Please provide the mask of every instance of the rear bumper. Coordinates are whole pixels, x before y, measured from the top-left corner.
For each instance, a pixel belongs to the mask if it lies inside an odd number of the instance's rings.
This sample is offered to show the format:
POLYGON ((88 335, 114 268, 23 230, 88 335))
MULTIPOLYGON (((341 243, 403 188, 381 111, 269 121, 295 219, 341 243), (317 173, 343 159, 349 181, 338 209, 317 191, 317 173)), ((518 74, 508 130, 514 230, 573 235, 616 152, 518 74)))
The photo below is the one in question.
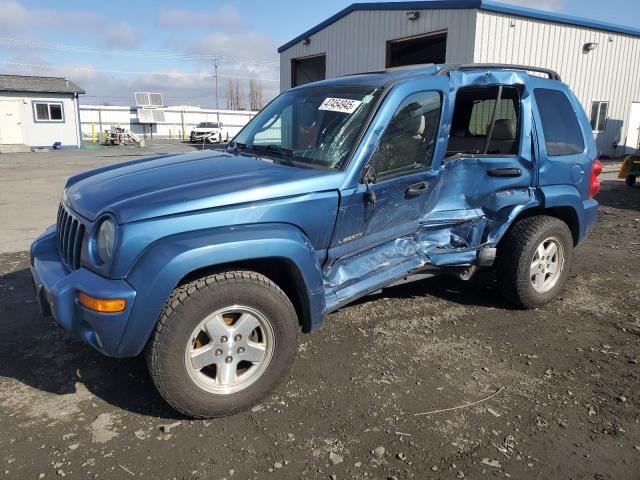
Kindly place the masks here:
POLYGON ((582 217, 580 218, 580 222, 581 230, 578 245, 582 243, 590 235, 594 228, 597 222, 598 213, 597 210, 599 205, 597 201, 593 199, 589 199, 583 202, 583 208, 582 217))
POLYGON ((44 315, 52 315, 62 327, 80 337, 87 343, 102 353, 109 356, 119 356, 118 347, 131 315, 136 292, 125 280, 114 280, 105 278, 84 268, 70 271, 64 266, 57 252, 55 230, 53 226, 34 242, 31 248, 31 270, 36 296, 44 315), (88 309, 79 304, 77 297, 78 290, 95 297, 108 298, 124 298, 128 302, 125 311, 116 313, 99 313, 88 309))

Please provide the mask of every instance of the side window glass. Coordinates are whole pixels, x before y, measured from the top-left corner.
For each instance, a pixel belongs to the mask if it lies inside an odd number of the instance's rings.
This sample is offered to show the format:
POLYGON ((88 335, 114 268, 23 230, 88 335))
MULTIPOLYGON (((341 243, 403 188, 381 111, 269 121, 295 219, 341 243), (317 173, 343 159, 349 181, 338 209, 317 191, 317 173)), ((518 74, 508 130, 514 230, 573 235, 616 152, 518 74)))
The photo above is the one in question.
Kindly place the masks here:
POLYGON ((410 95, 399 105, 384 133, 374 154, 377 177, 390 176, 415 170, 428 168, 431 164, 434 152, 439 126, 442 102, 440 92, 419 92, 410 95))
POLYGON ((447 155, 466 154, 513 155, 518 152, 519 142, 520 90, 515 87, 475 87, 460 89, 456 96, 456 100, 452 122, 447 155))
POLYGON ((585 147, 583 135, 574 110, 568 98, 563 92, 556 90, 539 88, 534 90, 534 94, 540 115, 547 153, 548 156, 562 156, 582 153, 585 147))

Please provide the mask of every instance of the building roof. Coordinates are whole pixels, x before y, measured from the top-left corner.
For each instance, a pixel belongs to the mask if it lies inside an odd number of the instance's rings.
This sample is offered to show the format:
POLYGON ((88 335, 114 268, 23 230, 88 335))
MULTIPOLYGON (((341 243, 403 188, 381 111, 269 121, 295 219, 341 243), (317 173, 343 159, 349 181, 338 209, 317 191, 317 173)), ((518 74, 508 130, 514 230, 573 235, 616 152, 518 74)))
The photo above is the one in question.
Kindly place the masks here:
POLYGON ((20 75, 0 75, 0 91, 39 93, 57 93, 80 94, 87 93, 72 81, 65 78, 57 77, 24 76, 20 75))
POLYGON ((449 9, 477 9, 547 21, 570 25, 584 27, 636 36, 640 36, 640 29, 603 22, 562 14, 494 2, 490 0, 432 0, 428 1, 406 1, 371 3, 354 3, 278 48, 278 53, 281 53, 308 37, 320 31, 351 13, 357 11, 414 10, 449 9))

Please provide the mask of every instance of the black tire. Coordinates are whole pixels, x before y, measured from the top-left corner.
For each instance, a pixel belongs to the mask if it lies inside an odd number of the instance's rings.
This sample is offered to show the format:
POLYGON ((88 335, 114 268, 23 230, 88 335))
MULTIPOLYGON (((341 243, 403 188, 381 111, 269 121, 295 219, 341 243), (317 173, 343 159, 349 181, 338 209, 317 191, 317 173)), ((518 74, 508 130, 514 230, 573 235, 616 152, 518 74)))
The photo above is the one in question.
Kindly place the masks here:
POLYGON ((636 182, 636 176, 634 175, 627 175, 625 178, 625 184, 630 187, 634 186, 634 185, 636 182))
POLYGON ((296 356, 298 341, 298 319, 294 308, 289 299, 279 287, 263 275, 248 271, 233 271, 211 275, 194 281, 177 288, 168 300, 146 349, 147 364, 153 381, 163 398, 177 411, 194 418, 210 418, 228 415, 251 408, 272 391, 287 373, 296 356), (192 381, 185 366, 185 349, 193 331, 208 314, 230 305, 245 305, 260 311, 270 320, 274 335, 274 349, 272 358, 263 374, 252 384, 235 393, 216 394, 205 391, 192 381))
POLYGON ((533 308, 541 306, 553 300, 563 289, 570 272, 573 260, 573 254, 574 244, 572 235, 566 223, 557 218, 543 215, 539 215, 523 219, 514 224, 501 241, 498 247, 496 262, 496 274, 501 294, 510 302, 522 308, 533 308), (564 258, 558 279, 553 287, 544 292, 538 292, 531 283, 531 264, 537 248, 549 236, 559 240, 562 245, 564 258))

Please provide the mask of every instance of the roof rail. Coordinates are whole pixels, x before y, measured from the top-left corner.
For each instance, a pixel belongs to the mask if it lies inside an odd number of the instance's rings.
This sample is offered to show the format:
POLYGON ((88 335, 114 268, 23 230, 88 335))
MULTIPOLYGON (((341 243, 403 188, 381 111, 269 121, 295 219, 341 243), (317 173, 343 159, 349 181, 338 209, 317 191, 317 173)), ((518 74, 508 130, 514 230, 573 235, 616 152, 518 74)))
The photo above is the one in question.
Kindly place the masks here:
POLYGON ((555 71, 550 69, 539 67, 510 64, 488 63, 476 63, 472 64, 454 64, 446 65, 438 71, 437 75, 446 75, 453 71, 477 70, 484 69, 494 69, 517 70, 527 71, 545 74, 548 75, 549 79, 561 81, 560 75, 555 71))

